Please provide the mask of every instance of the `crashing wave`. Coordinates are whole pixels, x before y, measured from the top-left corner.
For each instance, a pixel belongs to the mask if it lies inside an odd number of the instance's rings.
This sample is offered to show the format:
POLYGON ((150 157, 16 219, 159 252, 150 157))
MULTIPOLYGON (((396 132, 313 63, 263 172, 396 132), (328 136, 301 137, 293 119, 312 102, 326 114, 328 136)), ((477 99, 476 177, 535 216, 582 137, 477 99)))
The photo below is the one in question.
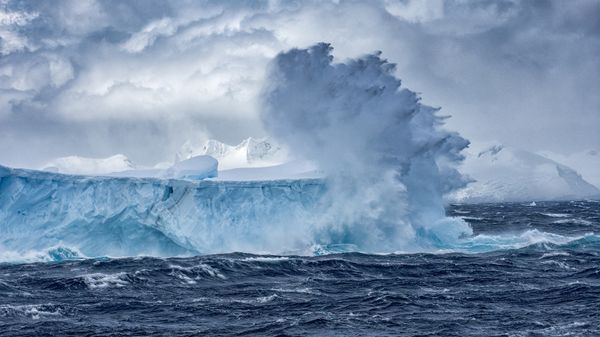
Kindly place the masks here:
POLYGON ((263 93, 262 120, 268 131, 294 154, 317 164, 327 177, 328 189, 325 197, 330 205, 321 216, 323 224, 339 243, 352 244, 357 242, 342 239, 347 236, 366 238, 358 247, 370 251, 390 251, 425 245, 444 246, 471 232, 470 227, 461 220, 446 217, 443 201, 443 194, 464 186, 467 182, 455 168, 463 159, 461 152, 468 144, 467 140, 442 128, 444 118, 437 115, 438 109, 421 104, 417 94, 401 86, 401 81, 394 76, 395 65, 388 62, 377 53, 342 63, 334 63, 330 44, 321 43, 307 49, 294 49, 278 55, 272 62, 263 93))

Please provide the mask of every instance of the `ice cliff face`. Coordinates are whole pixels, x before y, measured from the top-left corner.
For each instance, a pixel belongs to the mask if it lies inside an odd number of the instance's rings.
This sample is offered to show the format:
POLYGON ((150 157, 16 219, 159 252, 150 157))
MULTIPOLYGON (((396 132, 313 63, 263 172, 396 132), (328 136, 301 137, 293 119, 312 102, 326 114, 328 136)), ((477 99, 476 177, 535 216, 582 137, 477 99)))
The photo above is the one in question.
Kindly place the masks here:
POLYGON ((73 176, 0 167, 0 252, 12 252, 22 257, 33 251, 43 251, 58 247, 66 247, 90 256, 121 256, 144 255, 171 256, 180 254, 242 251, 247 252, 282 252, 310 247, 314 242, 314 227, 310 226, 312 214, 318 209, 318 203, 325 188, 322 182, 314 180, 257 182, 221 182, 73 176))
POLYGON ((585 180, 578 172, 567 166, 537 154, 522 150, 504 146, 500 144, 495 144, 490 146, 469 149, 461 171, 476 180, 465 188, 450 195, 449 200, 457 202, 488 202, 579 199, 593 197, 600 195, 600 191, 594 186, 585 180))

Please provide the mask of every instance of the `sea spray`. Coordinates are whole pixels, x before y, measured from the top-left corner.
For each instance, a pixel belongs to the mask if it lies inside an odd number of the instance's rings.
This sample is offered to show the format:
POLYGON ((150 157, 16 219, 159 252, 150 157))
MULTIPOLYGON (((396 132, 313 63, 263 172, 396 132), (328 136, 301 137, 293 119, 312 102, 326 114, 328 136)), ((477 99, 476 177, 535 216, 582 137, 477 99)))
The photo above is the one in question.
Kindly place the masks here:
POLYGON ((325 210, 315 221, 315 241, 325 244, 352 244, 360 250, 375 251, 386 251, 427 246, 445 246, 463 235, 472 233, 469 226, 461 220, 447 218, 443 206, 443 194, 465 185, 467 181, 454 168, 463 158, 461 152, 469 143, 456 133, 447 131, 442 128, 444 118, 437 115, 438 109, 421 104, 417 94, 401 86, 401 81, 394 76, 395 65, 381 58, 380 52, 342 63, 333 63, 332 48, 329 44, 321 43, 306 49, 294 49, 280 54, 272 61, 263 94, 262 121, 271 134, 289 147, 293 153, 316 162, 327 175, 328 193, 324 196, 325 210))

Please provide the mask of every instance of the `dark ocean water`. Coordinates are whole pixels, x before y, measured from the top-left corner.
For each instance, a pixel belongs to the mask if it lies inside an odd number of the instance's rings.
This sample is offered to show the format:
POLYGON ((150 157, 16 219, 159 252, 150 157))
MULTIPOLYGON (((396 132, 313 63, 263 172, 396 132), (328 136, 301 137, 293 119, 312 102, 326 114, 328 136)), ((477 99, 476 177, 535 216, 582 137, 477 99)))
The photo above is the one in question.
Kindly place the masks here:
POLYGON ((538 242, 516 249, 498 250, 479 254, 468 253, 371 255, 350 253, 310 257, 288 257, 233 254, 167 259, 151 258, 102 259, 23 264, 0 264, 0 336, 208 336, 221 335, 314 336, 340 335, 345 336, 383 335, 403 336, 600 336, 600 236, 600 203, 591 202, 539 203, 534 207, 522 204, 456 205, 448 208, 449 215, 461 216, 471 223, 476 235, 519 235, 524 232, 549 233, 572 238, 558 243, 538 242))

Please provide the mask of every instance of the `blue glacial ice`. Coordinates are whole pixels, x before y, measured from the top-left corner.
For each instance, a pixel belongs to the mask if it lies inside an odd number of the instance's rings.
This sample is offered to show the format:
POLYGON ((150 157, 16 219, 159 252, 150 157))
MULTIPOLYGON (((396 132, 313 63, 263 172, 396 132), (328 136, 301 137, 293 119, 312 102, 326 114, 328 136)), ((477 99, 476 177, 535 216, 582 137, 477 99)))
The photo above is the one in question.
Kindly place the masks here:
POLYGON ((324 186, 321 182, 313 180, 257 182, 227 182, 170 180, 146 178, 88 177, 57 174, 0 167, 0 251, 17 252, 23 256, 30 251, 41 251, 59 247, 67 247, 88 256, 117 256, 150 255, 165 256, 238 251, 255 252, 278 252, 300 246, 300 242, 309 240, 304 228, 298 225, 309 217, 309 213, 323 193, 324 186))
POLYGON ((426 247, 440 247, 452 237, 458 237, 465 228, 458 228, 439 223, 441 230, 431 227, 427 230, 401 231, 408 236, 397 242, 390 235, 397 230, 385 227, 376 230, 371 226, 349 222, 337 217, 327 192, 328 188, 325 180, 311 179, 260 181, 199 181, 146 178, 99 177, 78 176, 0 167, 0 251, 5 256, 27 257, 42 252, 52 255, 66 256, 70 254, 86 256, 134 256, 141 255, 164 256, 233 252, 314 254, 328 249, 355 250, 382 252, 422 249, 426 247), (422 234, 428 236, 417 247, 415 237, 422 234))

